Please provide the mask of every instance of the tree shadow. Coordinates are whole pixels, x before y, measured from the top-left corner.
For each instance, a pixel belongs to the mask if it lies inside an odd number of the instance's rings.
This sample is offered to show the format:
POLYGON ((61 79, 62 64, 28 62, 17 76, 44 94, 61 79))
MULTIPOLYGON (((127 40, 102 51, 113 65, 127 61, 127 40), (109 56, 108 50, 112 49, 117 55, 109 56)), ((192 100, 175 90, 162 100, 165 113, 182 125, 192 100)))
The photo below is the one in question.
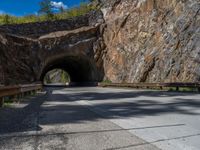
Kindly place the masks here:
MULTIPOLYGON (((130 91, 131 90, 124 92, 110 92, 106 93, 92 92, 86 92, 76 93, 68 94, 67 93, 68 97, 72 97, 69 99, 73 101, 78 99, 89 100, 100 100, 115 99, 115 100, 119 99, 132 98, 144 96, 151 97, 171 97, 184 96, 188 96, 199 95, 199 93, 181 92, 175 92, 165 91, 147 90, 140 90, 134 91, 136 90, 130 91)), ((70 88, 66 88, 61 91, 69 91, 70 88)), ((149 103, 149 100, 148 101, 149 103)))
POLYGON ((34 131, 40 130, 40 127, 35 124, 37 124, 37 120, 34 121, 32 120, 37 116, 40 109, 40 106, 43 104, 47 97, 47 95, 43 96, 39 96, 33 97, 31 99, 21 102, 22 105, 25 105, 25 107, 11 107, 1 108, 0 111, 0 134, 11 133, 15 132, 34 131), (34 118, 33 119, 29 119, 32 118, 34 118))
MULTIPOLYGON (((105 93, 96 91, 92 92, 82 92, 70 93, 71 89, 55 88, 48 88, 48 93, 44 96, 37 97, 32 99, 28 105, 22 108, 8 108, 5 110, 0 110, 0 134, 20 132, 31 131, 41 131, 42 129, 40 125, 45 125, 68 124, 72 123, 76 124, 83 123, 86 121, 95 121, 101 119, 123 118, 132 117, 138 117, 153 116, 167 114, 175 114, 196 115, 200 115, 196 110, 200 108, 200 99, 189 99, 184 96, 191 96, 195 94, 193 93, 162 92, 160 91, 136 91, 114 92, 109 92, 105 93), (93 109, 97 109, 101 111, 104 111, 105 115, 100 115, 91 111, 93 109), (79 102, 80 100, 85 101, 93 105, 86 105, 84 108, 79 102), (51 92, 58 89, 59 90, 68 91, 68 93, 53 93, 51 92), (166 98, 163 100, 159 100, 159 98, 166 98)), ((200 95, 197 92, 196 97, 200 95)))

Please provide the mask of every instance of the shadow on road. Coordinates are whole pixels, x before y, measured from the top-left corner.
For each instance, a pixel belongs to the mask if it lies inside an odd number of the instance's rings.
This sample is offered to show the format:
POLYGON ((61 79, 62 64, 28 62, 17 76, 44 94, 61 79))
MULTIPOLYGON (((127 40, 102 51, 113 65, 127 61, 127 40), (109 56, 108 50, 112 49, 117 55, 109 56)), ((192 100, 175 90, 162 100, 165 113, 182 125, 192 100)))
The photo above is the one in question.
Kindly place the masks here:
MULTIPOLYGON (((105 93, 95 92, 86 92, 88 91, 77 93, 57 94, 52 94, 52 91, 56 88, 48 88, 47 91, 48 91, 46 95, 33 98, 27 106, 20 108, 6 108, 0 110, 0 134, 11 133, 16 132, 35 131, 39 131, 43 129, 39 125, 65 124, 72 123, 78 123, 86 121, 94 121, 103 118, 102 116, 92 112, 78 103, 74 104, 74 102, 82 100, 91 101, 91 102, 95 100, 97 103, 92 104, 92 107, 106 110, 106 115, 108 119, 113 118, 140 117, 167 114, 179 114, 196 115, 200 115, 200 114, 194 111, 200 108, 200 102, 199 100, 184 98, 186 96, 191 96, 196 94, 194 93, 178 93, 172 92, 150 91, 140 91, 112 92, 105 93), (158 98, 169 98, 173 100, 167 101, 159 101, 158 98), (49 119, 42 118, 41 120, 40 116, 50 115, 49 119), (148 100, 144 99, 143 98, 148 96, 148 100), (133 100, 126 101, 127 98, 131 99, 133 100), (135 98, 140 98, 139 100, 135 98)), ((60 88, 64 91, 70 91, 70 89, 64 89, 60 88)), ((100 132, 109 132, 105 130, 100 132)), ((99 131, 90 131, 93 132, 97 132, 99 131)), ((155 128, 159 128, 156 125, 155 128)), ((151 128, 150 126, 145 128, 151 128)), ((131 128, 126 130, 132 130, 131 128)))

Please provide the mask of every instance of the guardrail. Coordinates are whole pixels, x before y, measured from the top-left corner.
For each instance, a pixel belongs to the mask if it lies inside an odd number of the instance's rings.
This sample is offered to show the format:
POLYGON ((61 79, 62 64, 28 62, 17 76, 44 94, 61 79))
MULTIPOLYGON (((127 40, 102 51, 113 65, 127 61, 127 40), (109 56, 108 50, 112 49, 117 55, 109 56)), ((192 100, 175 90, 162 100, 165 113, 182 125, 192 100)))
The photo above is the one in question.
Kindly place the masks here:
POLYGON ((144 89, 153 88, 158 88, 162 90, 162 89, 167 88, 176 88, 176 91, 179 91, 180 88, 193 88, 198 90, 199 93, 200 91, 200 83, 99 83, 98 86, 105 87, 123 87, 136 88, 140 89, 138 88, 146 88, 144 89))
POLYGON ((25 84, 27 85, 22 85, 8 86, 4 86, 0 87, 0 107, 2 107, 4 103, 4 97, 12 96, 16 96, 18 95, 23 96, 24 93, 35 91, 43 89, 42 88, 42 84, 25 84))

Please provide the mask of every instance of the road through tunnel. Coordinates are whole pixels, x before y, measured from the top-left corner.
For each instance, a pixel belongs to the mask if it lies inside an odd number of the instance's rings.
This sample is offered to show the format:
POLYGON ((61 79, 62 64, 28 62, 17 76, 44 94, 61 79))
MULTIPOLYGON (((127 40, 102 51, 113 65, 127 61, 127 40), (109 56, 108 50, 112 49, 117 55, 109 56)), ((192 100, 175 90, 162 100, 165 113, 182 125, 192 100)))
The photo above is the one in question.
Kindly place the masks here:
POLYGON ((45 65, 44 66, 41 72, 40 78, 40 82, 41 80, 43 83, 46 74, 50 71, 54 69, 61 69, 67 72, 69 76, 71 84, 72 83, 87 83, 97 82, 102 80, 99 76, 98 70, 93 62, 89 58, 85 58, 80 56, 68 56, 63 58, 50 61, 45 65))

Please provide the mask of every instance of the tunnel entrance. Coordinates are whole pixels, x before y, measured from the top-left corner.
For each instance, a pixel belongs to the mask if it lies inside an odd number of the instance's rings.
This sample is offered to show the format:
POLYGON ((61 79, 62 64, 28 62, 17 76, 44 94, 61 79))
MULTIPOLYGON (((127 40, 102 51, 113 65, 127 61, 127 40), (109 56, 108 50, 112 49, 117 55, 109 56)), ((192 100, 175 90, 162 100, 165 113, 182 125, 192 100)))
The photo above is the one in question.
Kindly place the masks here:
POLYGON ((46 85, 69 85, 70 81, 70 77, 68 73, 64 70, 57 68, 59 69, 54 69, 46 73, 45 77, 44 75, 43 84, 46 85))
POLYGON ((45 85, 46 81, 46 78, 45 78, 49 71, 51 71, 55 69, 60 69, 68 73, 70 84, 75 83, 81 83, 79 84, 86 83, 93 83, 101 81, 98 70, 96 67, 94 62, 93 62, 85 56, 86 57, 76 56, 66 56, 61 58, 60 57, 55 59, 55 56, 53 60, 49 59, 45 64, 41 72, 40 79, 45 85))

